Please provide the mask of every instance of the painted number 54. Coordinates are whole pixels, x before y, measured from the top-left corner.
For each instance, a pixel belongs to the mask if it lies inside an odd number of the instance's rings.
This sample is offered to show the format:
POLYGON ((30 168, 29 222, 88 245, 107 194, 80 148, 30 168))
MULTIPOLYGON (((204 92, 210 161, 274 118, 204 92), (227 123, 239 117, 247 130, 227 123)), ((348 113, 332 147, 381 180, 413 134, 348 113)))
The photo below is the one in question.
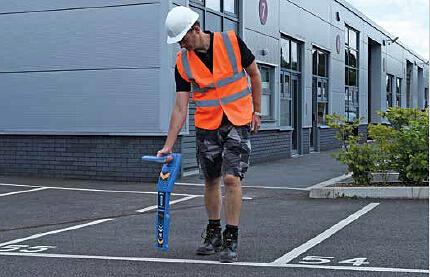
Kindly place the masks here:
POLYGON ((8 245, 6 246, 0 247, 0 252, 16 252, 29 253, 33 253, 42 252, 47 250, 51 248, 55 248, 55 246, 39 246, 19 245, 8 245))
MULTIPOLYGON (((334 259, 334 257, 311 256, 310 256, 308 256, 304 258, 298 263, 305 264, 326 264, 332 262, 332 259, 334 259)), ((357 258, 349 259, 338 262, 340 264, 350 264, 354 266, 359 266, 369 264, 369 262, 367 262, 367 258, 362 258, 361 257, 357 258)))

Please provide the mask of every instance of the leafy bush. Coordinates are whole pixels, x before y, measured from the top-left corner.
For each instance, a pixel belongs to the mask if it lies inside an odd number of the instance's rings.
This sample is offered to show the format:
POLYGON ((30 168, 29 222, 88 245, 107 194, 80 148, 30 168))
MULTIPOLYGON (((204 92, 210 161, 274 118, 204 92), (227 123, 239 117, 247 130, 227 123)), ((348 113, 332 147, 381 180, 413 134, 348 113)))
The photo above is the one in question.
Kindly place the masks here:
POLYGON ((371 173, 383 173, 385 180, 391 170, 399 173, 399 180, 408 183, 420 183, 424 181, 428 181, 429 171, 429 121, 428 110, 422 111, 415 109, 394 107, 387 110, 387 112, 378 113, 389 120, 389 125, 379 124, 375 125, 371 124, 368 129, 369 136, 374 140, 370 143, 359 144, 360 137, 353 132, 358 128, 360 118, 352 122, 348 122, 344 116, 334 114, 327 116, 329 126, 338 130, 336 137, 342 142, 342 151, 334 155, 338 160, 347 165, 349 172, 352 172, 353 182, 356 184, 367 184, 371 182, 371 173))
POLYGON ((372 163, 373 157, 374 156, 373 145, 365 143, 364 144, 352 143, 343 151, 339 152, 337 158, 343 163, 347 165, 348 172, 352 172, 352 178, 354 184, 370 184, 372 177, 371 173, 374 171, 374 163, 372 163))
POLYGON ((428 180, 429 172, 429 121, 428 110, 424 111, 420 111, 416 109, 400 108, 391 108, 386 112, 380 114, 387 118, 395 131, 393 134, 392 145, 392 168, 399 173, 399 180, 404 182, 411 183, 421 182, 428 180))
POLYGON ((373 140, 372 142, 374 154, 371 162, 373 163, 373 172, 381 173, 383 178, 383 182, 387 182, 388 178, 388 173, 393 170, 394 167, 392 163, 394 150, 395 151, 393 143, 394 139, 394 129, 386 125, 379 124, 375 125, 372 124, 368 126, 368 134, 373 140))
POLYGON ((373 151, 372 150, 373 146, 368 144, 359 144, 360 136, 355 132, 359 125, 360 119, 357 119, 349 123, 344 116, 336 114, 327 115, 328 126, 338 130, 336 138, 342 142, 342 150, 334 155, 336 159, 347 165, 348 172, 352 172, 352 176, 354 184, 368 184, 371 180, 371 173, 373 169, 373 151))

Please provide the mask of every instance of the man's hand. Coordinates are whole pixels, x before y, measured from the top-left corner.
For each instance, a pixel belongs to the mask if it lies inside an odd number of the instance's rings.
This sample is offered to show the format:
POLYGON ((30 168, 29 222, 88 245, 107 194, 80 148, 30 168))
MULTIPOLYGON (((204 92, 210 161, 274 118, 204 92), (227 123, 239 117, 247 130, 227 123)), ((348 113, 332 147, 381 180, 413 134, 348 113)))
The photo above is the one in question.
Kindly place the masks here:
POLYGON ((168 155, 167 160, 166 158, 166 163, 168 163, 173 160, 172 156, 168 154, 171 154, 172 153, 172 149, 168 147, 164 146, 166 147, 164 147, 160 150, 157 153, 157 157, 162 157, 168 155))
POLYGON ((251 126, 251 130, 252 134, 257 134, 258 131, 261 125, 261 117, 259 115, 253 114, 253 116, 251 126))

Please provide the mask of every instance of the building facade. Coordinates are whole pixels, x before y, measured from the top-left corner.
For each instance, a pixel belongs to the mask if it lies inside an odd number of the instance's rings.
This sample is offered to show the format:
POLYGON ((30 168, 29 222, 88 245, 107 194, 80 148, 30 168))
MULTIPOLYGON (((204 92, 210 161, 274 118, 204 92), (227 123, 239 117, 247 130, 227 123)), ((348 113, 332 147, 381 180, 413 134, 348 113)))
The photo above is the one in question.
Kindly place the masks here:
MULTIPOLYGON (((263 123, 260 133, 252 137, 252 162, 256 162, 307 154, 313 151, 321 151, 337 147, 335 132, 326 125, 326 114, 344 114, 349 119, 362 118, 359 132, 366 133, 368 123, 385 122, 376 112, 395 106, 421 108, 428 107, 429 72, 427 59, 420 56, 393 35, 384 30, 344 0, 215 0, 151 1, 139 0, 19 1, 8 0, 0 2, 0 52, 2 56, 0 62, 0 175, 31 175, 129 181, 154 180, 158 167, 139 161, 142 154, 154 154, 163 146, 175 97, 174 64, 178 46, 167 45, 164 20, 169 10, 176 5, 189 6, 199 14, 203 29, 214 31, 236 30, 253 52, 261 72, 263 89, 262 100, 263 123)), ((187 122, 178 139, 175 151, 183 153, 182 173, 186 175, 198 172, 195 154, 194 106, 191 102, 187 122)))

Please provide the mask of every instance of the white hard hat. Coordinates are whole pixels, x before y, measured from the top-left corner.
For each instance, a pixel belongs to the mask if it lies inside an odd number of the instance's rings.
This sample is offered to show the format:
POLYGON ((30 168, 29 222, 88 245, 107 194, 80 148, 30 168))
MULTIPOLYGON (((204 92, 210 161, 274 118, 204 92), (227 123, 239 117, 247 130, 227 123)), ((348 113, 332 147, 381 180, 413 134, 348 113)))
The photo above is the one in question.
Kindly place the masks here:
POLYGON ((168 36, 167 41, 168 45, 174 43, 181 41, 186 34, 197 20, 198 20, 199 14, 193 11, 187 7, 179 6, 170 10, 166 18, 165 24, 168 36))

